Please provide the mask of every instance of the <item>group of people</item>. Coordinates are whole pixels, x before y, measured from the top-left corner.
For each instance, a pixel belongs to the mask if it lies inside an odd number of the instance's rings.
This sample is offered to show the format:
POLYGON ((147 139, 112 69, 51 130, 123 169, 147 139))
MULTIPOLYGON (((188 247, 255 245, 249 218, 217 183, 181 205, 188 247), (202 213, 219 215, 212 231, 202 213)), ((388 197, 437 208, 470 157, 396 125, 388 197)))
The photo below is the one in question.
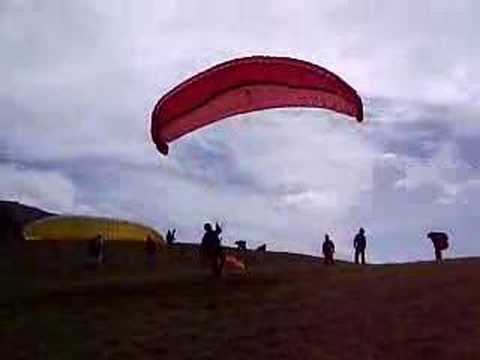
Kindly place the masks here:
MULTIPOLYGON (((217 222, 214 228, 209 222, 204 225, 204 234, 201 241, 200 250, 201 257, 203 261, 210 269, 213 276, 217 277, 221 276, 225 261, 225 256, 222 247, 220 234, 223 232, 221 227, 217 222)), ((88 263, 97 266, 103 264, 105 257, 104 251, 105 246, 103 237, 98 235, 88 243, 88 263)), ((366 256, 367 240, 364 228, 360 228, 353 239, 354 257, 355 264, 366 264, 366 256)), ((436 262, 442 262, 442 251, 448 248, 448 237, 446 233, 440 232, 430 232, 426 235, 432 242, 434 247, 436 262)), ((324 263, 329 266, 334 264, 335 245, 329 234, 325 234, 325 238, 322 247, 322 251, 324 258, 324 263)), ((154 265, 157 252, 158 246, 152 237, 148 236, 145 241, 145 250, 147 258, 147 264, 150 268, 154 265)), ((176 230, 168 229, 166 236, 166 240, 168 245, 174 244, 176 230)), ((242 243, 242 248, 247 246, 242 243)))
MULTIPOLYGON (((97 267, 105 263, 105 238, 100 234, 93 238, 88 242, 87 253, 86 265, 89 266, 97 267)), ((145 240, 145 249, 147 265, 152 268, 155 263, 156 255, 158 251, 158 245, 155 241, 151 236, 147 236, 145 240)), ((170 235, 174 237, 174 233, 170 235)))
MULTIPOLYGON (((353 243, 355 253, 354 258, 356 264, 358 264, 361 260, 361 264, 365 264, 365 254, 367 242, 364 229, 360 228, 357 234, 355 235, 353 243)), ((334 265, 334 260, 335 246, 328 233, 327 235, 326 233, 324 241, 322 245, 322 252, 324 256, 324 263, 327 265, 334 265)))
MULTIPOLYGON (((221 274, 225 260, 225 256, 222 249, 220 236, 222 229, 218 223, 215 224, 215 230, 209 222, 204 225, 204 234, 201 241, 200 251, 204 262, 208 264, 214 277, 219 277, 221 274)), ((355 235, 353 245, 354 245, 355 253, 354 259, 356 263, 366 264, 365 255, 367 243, 364 229, 360 228, 357 234, 355 235)), ((328 234, 326 234, 325 239, 322 245, 322 249, 325 264, 330 265, 334 264, 335 245, 328 234)))
MULTIPOLYGON (((225 256, 222 249, 220 236, 222 229, 218 223, 215 224, 215 228, 209 223, 204 224, 204 234, 201 241, 200 251, 203 260, 210 268, 213 276, 218 277, 221 275, 223 267, 225 263, 225 256)), ((367 240, 366 233, 364 228, 360 228, 353 238, 354 258, 355 264, 366 264, 366 258, 367 240)), ((442 251, 448 248, 448 235, 442 232, 431 232, 426 236, 431 239, 435 250, 435 257, 438 263, 442 261, 442 251)), ((327 233, 322 246, 322 252, 324 256, 324 263, 327 265, 334 265, 335 244, 327 233)))
MULTIPOLYGON (((365 256, 367 241, 364 228, 360 228, 353 241, 354 253, 354 258, 355 264, 366 264, 365 256)), ((442 252, 448 248, 448 235, 443 232, 430 232, 426 235, 433 242, 436 262, 443 262, 442 252)), ((335 246, 328 233, 326 235, 322 247, 322 252, 324 256, 324 262, 326 265, 330 265, 334 264, 334 260, 335 246)))

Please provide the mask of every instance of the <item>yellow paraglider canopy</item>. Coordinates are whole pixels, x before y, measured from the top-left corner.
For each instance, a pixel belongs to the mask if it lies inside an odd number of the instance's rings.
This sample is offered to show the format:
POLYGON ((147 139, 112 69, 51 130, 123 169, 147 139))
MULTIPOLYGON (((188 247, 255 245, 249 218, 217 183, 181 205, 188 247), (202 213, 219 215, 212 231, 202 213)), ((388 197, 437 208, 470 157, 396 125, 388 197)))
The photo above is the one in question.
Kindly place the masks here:
POLYGON ((118 219, 100 217, 78 216, 53 216, 38 220, 27 225, 24 229, 23 233, 26 240, 45 240, 49 241, 88 240, 100 235, 106 240, 119 241, 145 241, 148 236, 160 244, 165 245, 164 238, 154 229, 145 225, 124 220, 118 219))

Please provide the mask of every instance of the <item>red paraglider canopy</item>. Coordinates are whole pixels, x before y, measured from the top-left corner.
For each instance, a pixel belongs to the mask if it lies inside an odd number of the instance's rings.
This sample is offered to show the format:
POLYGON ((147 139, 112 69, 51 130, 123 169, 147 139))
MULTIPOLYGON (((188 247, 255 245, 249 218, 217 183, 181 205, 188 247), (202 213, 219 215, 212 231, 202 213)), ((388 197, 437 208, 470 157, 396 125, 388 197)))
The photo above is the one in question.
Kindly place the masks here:
POLYGON ((355 90, 337 75, 321 67, 305 61, 283 57, 252 56, 224 62, 194 76, 175 87, 158 101, 152 114, 151 133, 158 150, 165 156, 168 152, 168 143, 196 129, 233 115, 264 109, 287 107, 307 107, 324 108, 355 117, 360 123, 363 119, 363 107, 361 99, 355 90))

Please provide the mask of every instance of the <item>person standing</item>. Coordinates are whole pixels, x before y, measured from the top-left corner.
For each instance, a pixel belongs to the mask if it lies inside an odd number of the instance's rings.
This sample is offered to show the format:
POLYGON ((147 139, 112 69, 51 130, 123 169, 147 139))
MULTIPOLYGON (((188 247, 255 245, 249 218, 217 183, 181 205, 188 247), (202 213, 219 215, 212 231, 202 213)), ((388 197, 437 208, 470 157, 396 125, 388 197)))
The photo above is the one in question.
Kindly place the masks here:
POLYGON ((96 250, 97 254, 96 253, 97 262, 100 266, 101 265, 105 263, 105 241, 103 236, 99 234, 96 239, 97 239, 96 245, 97 244, 96 250))
POLYGON ((166 236, 166 241, 169 246, 173 244, 176 238, 175 237, 176 230, 175 228, 172 230, 168 229, 166 236))
POLYGON ((88 243, 88 253, 87 264, 96 267, 104 263, 104 240, 102 236, 103 235, 98 234, 96 237, 91 239, 88 243))
POLYGON ((152 268, 155 266, 157 249, 157 245, 156 243, 150 235, 148 235, 145 242, 145 248, 147 263, 148 268, 152 268))
POLYGON ((333 265, 334 263, 334 258, 333 258, 335 250, 335 246, 333 242, 330 238, 328 234, 325 234, 325 239, 322 245, 322 250, 324 257, 324 263, 327 265, 333 265))
POLYGON ((359 257, 360 259, 362 264, 365 264, 365 254, 367 242, 365 234, 365 230, 362 228, 360 228, 358 233, 356 234, 354 238, 355 260, 355 264, 359 264, 359 257))
POLYGON ((220 277, 222 272, 223 264, 224 260, 222 247, 221 244, 221 240, 219 236, 222 230, 218 223, 216 223, 215 230, 212 227, 210 223, 205 223, 204 228, 205 232, 202 238, 200 249, 203 257, 210 265, 213 276, 220 277))
POLYGON ((439 263, 443 262, 442 253, 442 251, 447 249, 449 245, 448 240, 448 236, 446 233, 442 232, 430 232, 426 235, 432 242, 434 247, 435 257, 436 261, 439 263))

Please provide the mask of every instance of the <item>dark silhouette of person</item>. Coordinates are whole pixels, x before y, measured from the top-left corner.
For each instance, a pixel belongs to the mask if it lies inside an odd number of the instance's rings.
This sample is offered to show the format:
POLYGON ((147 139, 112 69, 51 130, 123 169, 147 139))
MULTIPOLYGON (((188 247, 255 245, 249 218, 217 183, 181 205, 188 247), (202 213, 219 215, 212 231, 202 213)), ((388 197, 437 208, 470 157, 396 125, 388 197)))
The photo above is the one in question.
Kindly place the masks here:
POLYGON ((104 239, 102 235, 98 235, 97 238, 97 260, 98 264, 103 264, 105 261, 105 243, 104 239))
POLYGON ((334 258, 333 258, 335 250, 335 246, 333 242, 330 238, 328 234, 325 234, 325 239, 322 245, 322 250, 324 257, 324 263, 327 265, 333 265, 334 263, 334 258))
POLYGON ((91 260, 95 265, 99 265, 103 263, 104 261, 104 240, 103 238, 100 234, 96 236, 96 237, 89 241, 88 248, 88 253, 89 257, 91 260))
POLYGON ((175 228, 172 230, 168 229, 166 236, 166 239, 167 245, 172 245, 174 242, 176 238, 175 237, 176 230, 175 228))
POLYGON ((443 261, 442 256, 442 251, 447 249, 449 245, 448 240, 448 236, 446 233, 442 232, 428 232, 427 237, 432 241, 434 248, 436 262, 440 263, 443 261))
POLYGON ((365 253, 367 242, 365 234, 365 230, 362 228, 360 228, 358 233, 356 234, 354 238, 355 260, 355 264, 359 264, 359 258, 361 258, 361 263, 365 265, 365 253))
POLYGON ((259 246, 254 250, 257 252, 265 252, 267 251, 267 247, 266 244, 263 244, 259 246))
POLYGON ((153 267, 155 263, 155 259, 157 250, 157 245, 156 243, 151 236, 147 236, 145 243, 145 250, 147 258, 147 264, 149 267, 153 267))
POLYGON ((205 233, 204 234, 201 243, 201 252, 203 257, 210 265, 213 276, 217 277, 221 276, 224 261, 223 252, 221 244, 221 240, 219 236, 221 234, 222 230, 217 222, 215 226, 215 231, 210 223, 206 223, 204 226, 205 233))
POLYGON ((237 249, 241 251, 243 251, 247 250, 247 248, 246 241, 242 240, 240 240, 235 242, 235 245, 237 245, 237 249))

